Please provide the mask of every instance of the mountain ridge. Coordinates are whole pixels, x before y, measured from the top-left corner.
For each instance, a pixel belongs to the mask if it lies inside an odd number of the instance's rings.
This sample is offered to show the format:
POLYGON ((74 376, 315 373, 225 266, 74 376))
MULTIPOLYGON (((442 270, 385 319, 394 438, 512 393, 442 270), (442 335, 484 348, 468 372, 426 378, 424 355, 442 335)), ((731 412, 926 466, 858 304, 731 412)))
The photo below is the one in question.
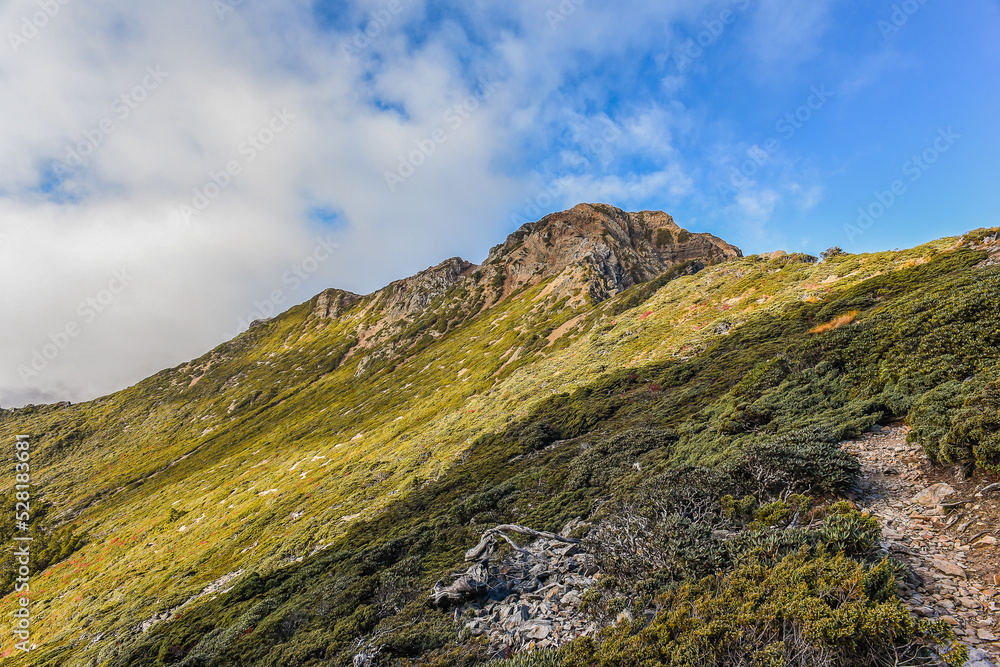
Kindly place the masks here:
MULTIPOLYGON (((462 623, 423 604, 435 581, 456 570, 485 527, 513 522, 555 533, 574 520, 614 532, 611 509, 664 475, 724 477, 714 466, 740 459, 763 439, 786 438, 798 428, 827 429, 826 438, 854 437, 882 420, 906 419, 933 461, 970 460, 979 467, 1000 465, 989 441, 970 446, 967 433, 985 433, 981 406, 991 406, 992 330, 1000 330, 1000 272, 988 263, 1000 253, 995 232, 976 232, 902 251, 859 255, 756 255, 725 260, 629 255, 629 248, 650 248, 649 229, 670 228, 666 218, 630 228, 631 216, 589 208, 567 214, 575 220, 592 215, 596 240, 578 255, 574 229, 558 231, 561 213, 511 236, 491 256, 522 261, 500 281, 493 274, 455 258, 425 282, 399 283, 382 298, 329 290, 201 356, 106 397, 83 404, 38 406, 0 413, 0 441, 25 433, 33 437, 33 501, 50 508, 33 529, 56 559, 33 573, 37 665, 294 665, 351 664, 356 655, 380 655, 378 665, 471 664, 497 656, 495 649, 461 634, 462 623), (532 258, 551 252, 543 235, 551 227, 564 267, 537 279, 532 258), (626 286, 631 273, 676 261, 654 279, 626 286), (598 248, 605 222, 615 246, 614 260, 598 248), (383 312, 401 314, 394 328, 374 328, 383 312), (368 348, 357 335, 370 331, 368 348)), ((846 465, 829 441, 807 439, 804 454, 782 443, 781 465, 846 465)), ((739 485, 729 493, 760 513, 774 500, 739 485)), ((697 539, 713 550, 724 549, 710 531, 697 539)), ((8 593, 0 601, 0 614, 9 614, 17 598, 8 593)), ((817 495, 817 506, 840 517, 817 495)), ((820 477, 809 483, 836 490, 820 477)))
POLYGON ((428 309, 434 301, 455 289, 463 293, 455 306, 456 316, 435 332, 443 335, 449 328, 526 288, 555 277, 551 293, 581 300, 585 294, 595 305, 637 284, 649 281, 681 263, 700 260, 709 265, 742 257, 742 250, 708 233, 692 233, 678 226, 670 215, 657 211, 628 212, 603 204, 580 204, 570 210, 551 214, 536 222, 527 223, 509 235, 503 243, 493 246, 480 266, 456 256, 364 296, 337 289, 328 289, 318 295, 313 315, 320 319, 343 318, 358 305, 363 305, 356 319, 371 323, 358 329, 359 348, 372 348, 406 328, 404 323, 428 309))

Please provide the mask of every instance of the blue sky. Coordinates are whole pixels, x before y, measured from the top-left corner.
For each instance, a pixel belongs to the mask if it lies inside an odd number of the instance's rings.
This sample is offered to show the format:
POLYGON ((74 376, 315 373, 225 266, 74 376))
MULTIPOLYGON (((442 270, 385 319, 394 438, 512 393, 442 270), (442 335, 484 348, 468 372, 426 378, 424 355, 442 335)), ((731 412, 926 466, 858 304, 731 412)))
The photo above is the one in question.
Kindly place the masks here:
POLYGON ((902 247, 999 223, 997 211, 1000 5, 994 0, 850 2, 843 0, 741 0, 599 3, 592 0, 429 1, 421 0, 178 0, 172 3, 68 3, 44 16, 36 0, 12 0, 0 8, 0 106, 5 122, 0 137, 0 261, 6 270, 0 306, 14 326, 0 328, 0 405, 95 396, 194 357, 243 329, 254 317, 271 315, 332 285, 366 293, 456 254, 477 262, 520 223, 585 201, 668 211, 684 228, 715 233, 751 253, 782 249, 816 254, 835 244, 854 252, 902 247))

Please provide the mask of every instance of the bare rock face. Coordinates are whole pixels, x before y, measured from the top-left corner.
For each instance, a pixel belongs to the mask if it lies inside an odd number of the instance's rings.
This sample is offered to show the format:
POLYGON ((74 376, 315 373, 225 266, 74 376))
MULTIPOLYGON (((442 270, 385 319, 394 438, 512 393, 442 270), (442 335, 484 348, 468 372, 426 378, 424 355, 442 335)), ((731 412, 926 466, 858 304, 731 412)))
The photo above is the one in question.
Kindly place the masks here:
POLYGON ((317 298, 317 302, 312 312, 313 316, 325 319, 336 319, 340 317, 354 306, 362 297, 356 294, 342 290, 336 289, 330 289, 321 293, 317 298))
POLYGON ((667 213, 648 211, 631 213, 603 204, 581 204, 570 210, 550 215, 536 222, 524 225, 500 245, 493 248, 478 272, 480 282, 500 288, 495 295, 497 300, 518 289, 564 273, 573 275, 576 288, 583 285, 595 302, 602 301, 634 285, 654 279, 667 270, 683 262, 697 260, 710 264, 743 257, 739 249, 710 234, 691 233, 678 226, 667 213))
POLYGON ((431 596, 435 607, 450 610, 465 632, 488 640, 493 657, 500 658, 524 651, 556 648, 576 638, 597 633, 598 625, 580 612, 584 593, 597 584, 600 573, 593 556, 576 544, 540 537, 503 555, 481 551, 483 542, 465 556, 486 557, 459 579, 461 586, 444 589, 440 581, 431 596), (446 590, 460 594, 446 597, 439 595, 446 590))
POLYGON ((449 288, 467 276, 477 267, 473 264, 457 257, 446 260, 436 266, 427 269, 409 278, 394 282, 377 293, 376 307, 380 309, 383 316, 390 320, 397 320, 422 311, 428 307, 434 299, 445 294, 449 288))

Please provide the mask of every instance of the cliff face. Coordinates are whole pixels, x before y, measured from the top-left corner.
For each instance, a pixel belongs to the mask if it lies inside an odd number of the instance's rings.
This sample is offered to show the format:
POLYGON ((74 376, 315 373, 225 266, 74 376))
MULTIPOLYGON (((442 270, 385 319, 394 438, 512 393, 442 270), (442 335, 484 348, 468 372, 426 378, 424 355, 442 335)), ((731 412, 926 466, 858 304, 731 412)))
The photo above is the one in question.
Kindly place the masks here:
POLYGON ((650 211, 632 213, 602 204, 581 204, 570 210, 550 215, 537 222, 524 225, 500 245, 493 248, 481 269, 488 283, 500 282, 495 276, 504 276, 501 298, 523 287, 567 272, 564 288, 584 286, 596 304, 634 285, 651 280, 677 264, 694 259, 713 264, 742 257, 741 250, 709 234, 692 233, 679 227, 667 213, 650 211))

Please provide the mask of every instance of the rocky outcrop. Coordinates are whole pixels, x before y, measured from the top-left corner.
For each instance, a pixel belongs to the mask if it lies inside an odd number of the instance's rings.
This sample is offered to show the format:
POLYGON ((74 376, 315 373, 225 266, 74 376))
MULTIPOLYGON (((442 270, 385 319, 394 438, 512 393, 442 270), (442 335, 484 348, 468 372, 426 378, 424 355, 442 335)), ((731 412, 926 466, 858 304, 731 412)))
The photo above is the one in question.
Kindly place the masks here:
POLYGON ((444 295, 448 289, 468 276, 476 269, 476 265, 456 257, 447 260, 433 267, 427 269, 409 278, 394 282, 378 292, 375 302, 375 306, 383 317, 390 321, 395 321, 423 311, 437 298, 444 295))
POLYGON ((521 651, 557 647, 578 637, 592 634, 598 630, 597 624, 584 616, 579 610, 583 594, 597 583, 599 573, 592 556, 582 550, 579 545, 546 538, 539 538, 501 559, 486 559, 475 566, 482 576, 475 591, 466 596, 466 600, 453 608, 454 618, 461 623, 463 631, 475 636, 485 636, 489 641, 493 654, 499 657, 508 656, 521 651))
POLYGON ((324 319, 336 319, 341 317, 355 305, 362 297, 356 294, 342 290, 336 289, 328 289, 317 296, 317 302, 312 312, 312 316, 324 319))
POLYGON ((669 215, 663 212, 645 211, 633 213, 602 204, 581 204, 568 211, 549 215, 537 222, 525 224, 502 244, 492 248, 487 259, 479 269, 477 278, 481 284, 494 286, 497 300, 521 288, 567 272, 577 278, 574 287, 584 287, 595 302, 604 300, 636 284, 651 280, 676 265, 693 260, 715 263, 743 257, 739 249, 710 234, 688 232, 677 225, 669 215))

